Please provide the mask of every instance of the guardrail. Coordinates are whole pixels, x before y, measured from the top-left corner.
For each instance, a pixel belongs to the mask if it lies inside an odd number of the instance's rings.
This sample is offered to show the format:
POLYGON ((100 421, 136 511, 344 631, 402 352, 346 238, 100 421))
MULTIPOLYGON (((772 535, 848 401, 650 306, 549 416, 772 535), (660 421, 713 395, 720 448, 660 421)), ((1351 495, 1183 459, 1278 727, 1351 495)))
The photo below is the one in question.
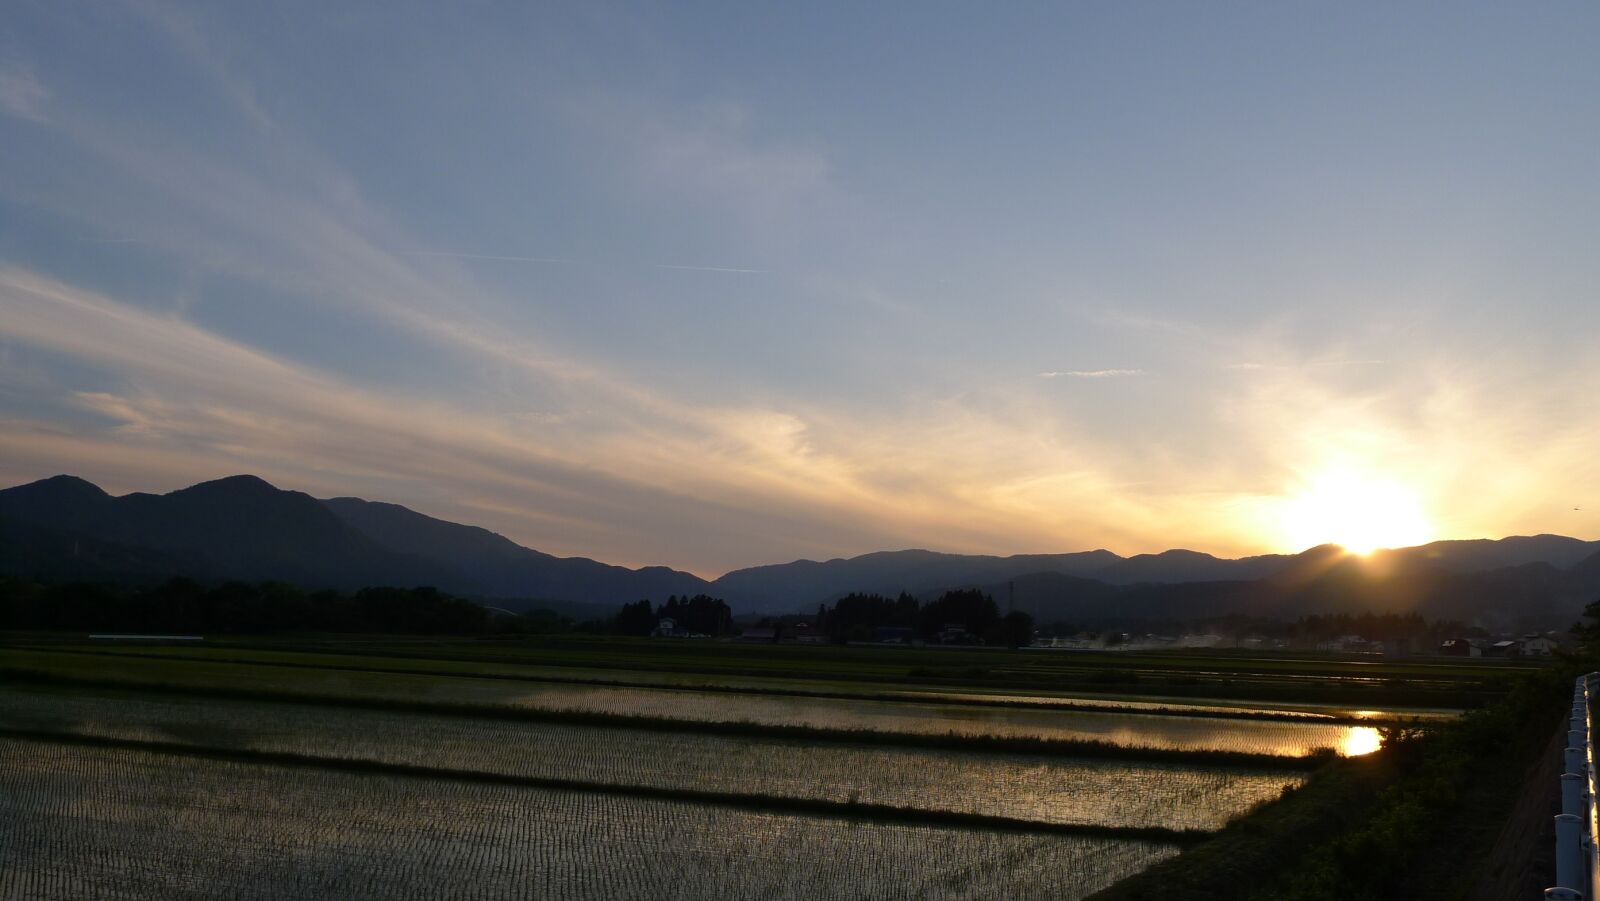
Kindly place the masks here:
POLYGON ((1562 812, 1555 817, 1556 852, 1555 886, 1545 890, 1545 898, 1554 901, 1580 901, 1584 899, 1600 899, 1600 805, 1600 794, 1597 790, 1596 756, 1589 701, 1600 685, 1600 673, 1590 673, 1575 680, 1573 703, 1563 758, 1564 771, 1560 778, 1562 812))

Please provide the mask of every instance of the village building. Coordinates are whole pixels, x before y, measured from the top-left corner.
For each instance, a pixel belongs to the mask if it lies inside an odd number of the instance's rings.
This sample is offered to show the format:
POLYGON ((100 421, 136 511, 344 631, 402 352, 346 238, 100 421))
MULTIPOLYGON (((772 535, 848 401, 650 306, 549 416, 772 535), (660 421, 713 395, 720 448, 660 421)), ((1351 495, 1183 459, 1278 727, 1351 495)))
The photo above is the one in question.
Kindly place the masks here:
POLYGON ((1521 651, 1523 656, 1536 657, 1551 657, 1561 645, 1552 637, 1544 635, 1531 635, 1525 637, 1521 643, 1521 651))
POLYGON ((1485 649, 1483 656, 1510 659, 1520 657, 1522 653, 1523 642, 1515 639, 1508 639, 1495 642, 1485 649))

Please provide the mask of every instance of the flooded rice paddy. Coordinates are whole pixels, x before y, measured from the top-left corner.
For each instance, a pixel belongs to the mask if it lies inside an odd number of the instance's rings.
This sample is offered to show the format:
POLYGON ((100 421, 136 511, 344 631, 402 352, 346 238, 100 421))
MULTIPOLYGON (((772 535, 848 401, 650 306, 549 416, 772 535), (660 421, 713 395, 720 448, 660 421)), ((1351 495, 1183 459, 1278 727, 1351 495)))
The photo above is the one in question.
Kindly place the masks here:
POLYGON ((1301 757, 1324 748, 1353 756, 1376 750, 1380 733, 1373 727, 1340 723, 1128 712, 997 706, 940 700, 873 700, 831 697, 791 697, 686 689, 580 685, 504 679, 479 679, 455 676, 245 666, 222 663, 107 657, 94 662, 100 677, 150 684, 198 685, 245 691, 267 690, 354 698, 500 706, 534 710, 569 711, 721 722, 745 722, 833 729, 856 729, 915 734, 947 734, 1099 741, 1126 747, 1226 751, 1301 757))
POLYGON ((0 721, 13 728, 241 750, 276 752, 606 784, 767 795, 971 813, 1064 824, 1134 827, 1155 823, 1173 829, 1212 829, 1304 780, 1303 772, 1012 754, 990 754, 724 736, 545 723, 531 723, 290 704, 132 695, 118 692, 46 691, 14 687, 0 689, 0 721))
POLYGON ((1174 846, 1145 841, 941 828, 733 810, 680 802, 441 780, 300 770, 287 774, 277 767, 0 739, 0 896, 16 899, 96 898, 245 899, 563 898, 600 899, 880 897, 884 898, 1080 898, 1178 852, 1174 846))

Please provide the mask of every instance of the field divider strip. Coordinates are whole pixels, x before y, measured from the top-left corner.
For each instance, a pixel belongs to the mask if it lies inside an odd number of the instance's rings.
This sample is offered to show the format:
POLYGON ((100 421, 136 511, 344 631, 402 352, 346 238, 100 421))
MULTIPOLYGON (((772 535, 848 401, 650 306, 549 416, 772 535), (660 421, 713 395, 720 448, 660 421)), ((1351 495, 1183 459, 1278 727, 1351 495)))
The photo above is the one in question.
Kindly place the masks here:
MULTIPOLYGON (((455 678, 568 685, 782 697, 929 704, 1047 711, 1274 721, 1310 724, 1372 726, 1415 721, 1402 715, 1361 717, 1293 711, 1194 709, 1175 707, 1131 707, 1105 702, 1077 703, 1069 700, 1036 702, 993 698, 950 698, 922 695, 912 689, 901 692, 846 692, 777 687, 720 685, 713 683, 666 684, 634 680, 616 680, 553 675, 457 672, 438 670, 393 668, 347 664, 189 656, 121 651, 51 649, 42 652, 132 659, 330 671, 455 678)), ((446 658, 402 658, 456 663, 465 662, 446 658)))
POLYGON ((364 698, 306 693, 88 678, 8 667, 0 668, 0 677, 23 683, 69 686, 260 702, 348 708, 536 723, 541 722, 650 731, 724 735, 781 740, 889 746, 985 753, 1010 753, 1081 758, 1132 760, 1193 766, 1215 766, 1286 770, 1314 770, 1338 755, 1330 748, 1300 757, 1237 751, 1126 746, 1096 740, 1054 739, 1039 737, 903 732, 761 723, 744 720, 700 720, 565 709, 558 710, 385 698, 364 698))
POLYGON ((985 814, 898 806, 878 803, 801 798, 790 796, 620 784, 417 765, 360 758, 331 757, 290 752, 216 748, 201 745, 0 727, 0 739, 91 747, 250 764, 432 780, 444 780, 683 802, 721 807, 872 822, 886 822, 1015 833, 1038 833, 1149 841, 1188 846, 1208 839, 1214 833, 1204 830, 1060 823, 985 814))

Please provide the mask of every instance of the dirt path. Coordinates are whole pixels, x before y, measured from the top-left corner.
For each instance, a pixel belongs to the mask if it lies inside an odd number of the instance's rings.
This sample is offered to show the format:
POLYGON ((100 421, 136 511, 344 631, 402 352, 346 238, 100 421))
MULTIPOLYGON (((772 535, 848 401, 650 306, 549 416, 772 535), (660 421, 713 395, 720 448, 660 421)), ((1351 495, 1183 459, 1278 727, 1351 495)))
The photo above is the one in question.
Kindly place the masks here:
POLYGON ((1526 775, 1523 791, 1497 838, 1489 860, 1466 901, 1537 901, 1554 881, 1554 842, 1553 817, 1560 812, 1559 777, 1563 769, 1562 756, 1566 735, 1564 726, 1552 738, 1526 775))

